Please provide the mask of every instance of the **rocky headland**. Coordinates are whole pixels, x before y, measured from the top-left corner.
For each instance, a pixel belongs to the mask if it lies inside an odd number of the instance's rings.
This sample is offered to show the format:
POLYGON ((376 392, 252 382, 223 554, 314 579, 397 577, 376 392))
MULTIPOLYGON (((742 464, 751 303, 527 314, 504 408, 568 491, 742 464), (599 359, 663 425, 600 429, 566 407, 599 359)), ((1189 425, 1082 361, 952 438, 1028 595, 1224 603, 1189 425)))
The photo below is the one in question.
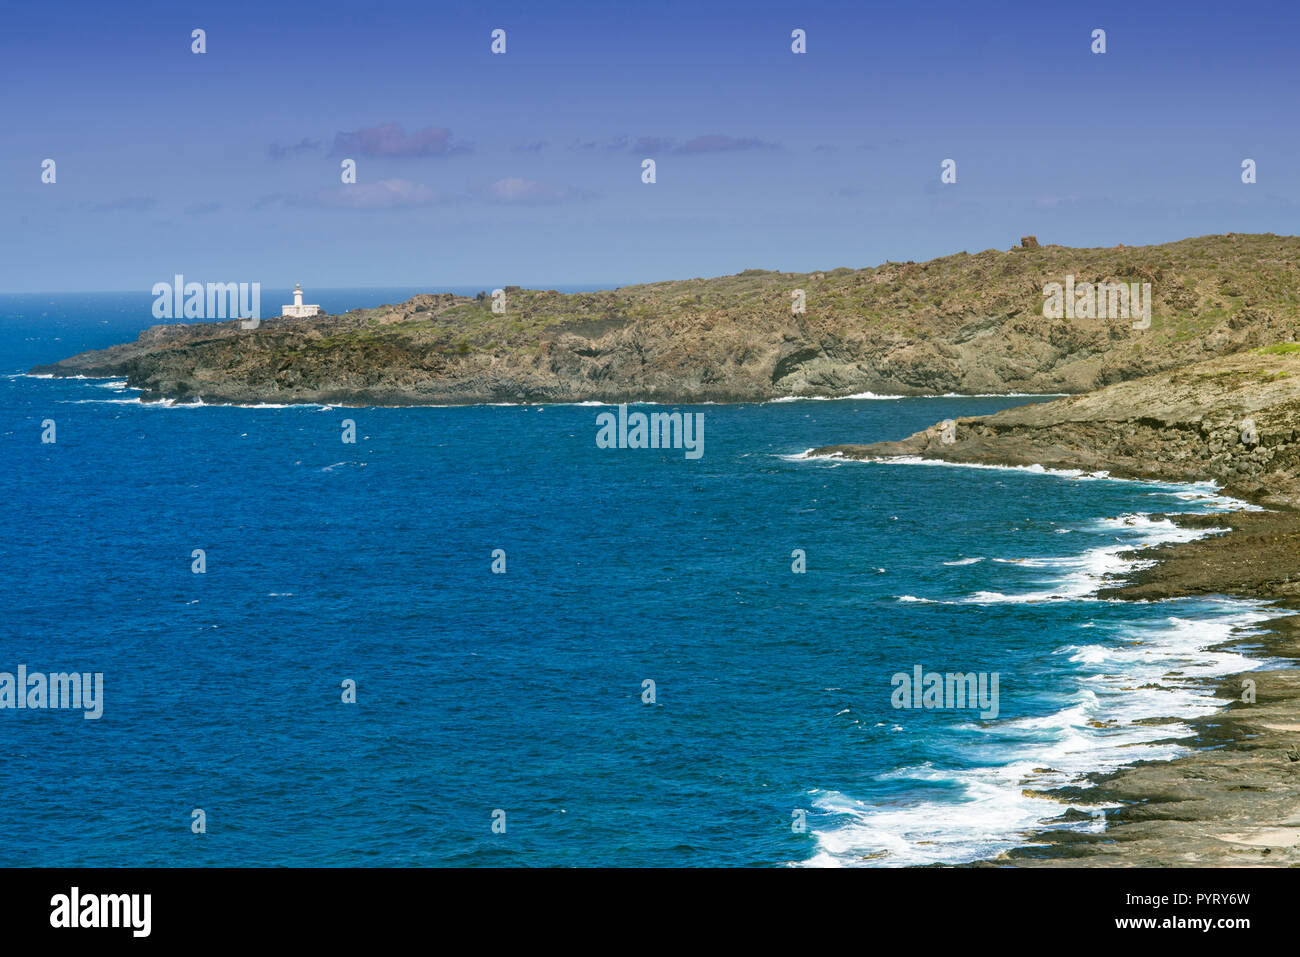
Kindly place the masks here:
POLYGON ((1279 508, 1300 507, 1300 343, 1279 343, 1115 384, 1088 393, 1004 410, 993 415, 947 420, 899 441, 838 445, 815 449, 813 454, 868 458, 916 455, 944 461, 1105 471, 1118 478, 1144 478, 1186 482, 1213 480, 1223 485, 1227 495, 1279 508))
POLYGON ((149 327, 136 341, 38 366, 35 374, 121 377, 153 399, 243 404, 298 403, 381 405, 652 400, 664 402, 760 401, 787 396, 841 396, 867 392, 882 394, 1076 393, 1293 338, 1300 327, 1294 290, 1300 287, 1300 241, 1293 237, 1232 234, 1143 247, 1069 248, 1026 240, 1008 251, 964 252, 934 260, 799 273, 752 269, 733 276, 663 282, 574 295, 504 286, 504 312, 493 312, 493 296, 420 295, 400 304, 301 319, 265 318, 258 329, 242 329, 238 321, 173 323, 149 327), (1123 318, 1044 317, 1044 285, 1073 282, 1149 285, 1151 322, 1145 329, 1123 318))

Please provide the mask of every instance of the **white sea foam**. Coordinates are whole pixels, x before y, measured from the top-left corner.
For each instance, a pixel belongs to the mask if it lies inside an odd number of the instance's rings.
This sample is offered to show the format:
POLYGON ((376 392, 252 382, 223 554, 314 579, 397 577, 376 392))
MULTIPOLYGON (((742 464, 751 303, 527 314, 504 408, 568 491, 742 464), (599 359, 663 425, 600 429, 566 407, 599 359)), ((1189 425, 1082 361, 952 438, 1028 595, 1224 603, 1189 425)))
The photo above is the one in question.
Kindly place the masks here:
POLYGON ((985 393, 969 394, 953 393, 917 395, 913 396, 890 394, 878 394, 869 391, 840 396, 830 396, 818 395, 810 396, 794 395, 765 400, 770 403, 779 403, 803 401, 889 400, 908 399, 982 398, 1052 398, 1070 395, 1066 393, 985 393))
MULTIPOLYGON (((1082 802, 1067 804, 1034 794, 1065 785, 1086 786, 1088 773, 1113 770, 1139 760, 1169 760, 1185 753, 1192 730, 1185 721, 1215 712, 1221 704, 1202 679, 1248 671, 1266 664, 1232 649, 1214 648, 1236 634, 1251 634, 1260 621, 1285 613, 1260 602, 1217 600, 1211 613, 1199 612, 1208 599, 1176 599, 1165 602, 1173 613, 1163 620, 1130 622, 1109 640, 1065 644, 1054 651, 1071 663, 1063 679, 1076 685, 1068 704, 1049 714, 964 725, 961 731, 987 743, 963 746, 985 755, 978 768, 942 768, 930 763, 880 774, 879 780, 913 782, 919 793, 941 788, 942 797, 919 797, 911 803, 873 804, 840 791, 811 790, 811 806, 829 819, 812 827, 818 845, 807 866, 892 866, 979 861, 1034 842, 1034 834, 1072 807, 1094 815, 1104 805, 1082 802), (1168 719, 1159 723, 1140 723, 1153 718, 1168 719)), ((932 604, 983 604, 1096 601, 1096 591, 1115 577, 1153 563, 1120 555, 1149 545, 1190 541, 1218 531, 1180 527, 1168 519, 1135 512, 1091 522, 1077 530, 1108 534, 1115 542, 1074 555, 993 558, 995 562, 1045 573, 1041 588, 1018 593, 984 590, 949 600, 902 594, 897 602, 932 604)), ((1099 478, 1155 486, 1154 494, 1172 496, 1211 512, 1247 506, 1218 493, 1214 482, 1188 484, 1112 479, 1104 474, 1028 467, 974 466, 956 467, 999 468, 1071 478, 1099 478)), ((1098 635, 1095 620, 1076 623, 1080 637, 1098 635)), ((1063 826, 1099 831, 1104 824, 1095 818, 1063 826)), ((910 458, 889 460, 888 464, 955 465, 910 458)))
POLYGON ((320 406, 315 404, 273 403, 239 404, 218 403, 214 404, 205 403, 201 398, 190 401, 181 401, 171 398, 165 398, 147 401, 138 396, 126 398, 65 399, 56 401, 62 404, 113 404, 134 405, 154 409, 193 409, 206 408, 210 409, 233 408, 252 410, 278 410, 302 408, 310 408, 319 411, 331 411, 338 407, 320 406))
POLYGON ((1152 494, 1167 494, 1184 501, 1201 503, 1221 509, 1263 511, 1260 506, 1220 494, 1221 487, 1216 481, 1181 482, 1144 478, 1118 478, 1104 470, 1092 471, 1046 467, 1040 464, 1018 465, 954 462, 915 456, 875 456, 862 459, 846 457, 839 453, 816 455, 811 448, 799 453, 778 454, 777 458, 792 462, 814 462, 836 464, 863 464, 919 466, 1018 472, 1067 478, 1079 481, 1104 481, 1146 486, 1153 488, 1152 494))
MULTIPOLYGON (((997 591, 981 590, 967 596, 947 600, 923 599, 934 603, 987 605, 1092 600, 1099 589, 1136 570, 1152 566, 1152 560, 1130 557, 1127 553, 1154 545, 1189 541, 1219 533, 1213 529, 1197 529, 1178 526, 1168 519, 1154 519, 1144 514, 1131 513, 1115 518, 1107 518, 1091 523, 1094 531, 1117 531, 1126 534, 1126 538, 1115 537, 1116 543, 1089 549, 1080 554, 1060 556, 1040 556, 1009 558, 993 557, 992 562, 1050 572, 1050 576, 1037 581, 1050 587, 1009 594, 997 591)), ((970 563, 964 561, 943 563, 947 565, 970 563)), ((912 601, 923 600, 910 595, 912 601)))
POLYGON ((58 404, 141 404, 139 398, 107 398, 105 399, 56 400, 58 404))
POLYGON ((138 396, 127 398, 62 399, 57 401, 61 404, 110 404, 135 405, 147 408, 166 408, 189 409, 205 407, 201 400, 187 403, 182 403, 172 399, 163 399, 149 402, 145 401, 138 396))
POLYGON ((925 396, 927 398, 976 398, 1031 397, 1055 398, 1071 395, 1071 393, 988 393, 966 394, 949 392, 941 395, 925 396))
POLYGON ((849 458, 837 453, 815 455, 813 448, 800 453, 779 456, 789 461, 827 461, 838 462, 961 468, 1006 471, 1014 471, 1071 478, 1087 478, 1094 479, 1111 478, 1106 471, 1088 472, 1078 469, 1066 469, 1048 468, 1038 464, 1024 465, 1004 465, 976 463, 952 462, 915 456, 875 456, 863 459, 849 458))
MULTIPOLYGON (((1130 624, 1123 632, 1129 643, 1068 645, 1056 650, 1085 671, 1071 678, 1077 686, 1065 707, 1046 715, 965 726, 989 743, 974 746, 995 760, 982 767, 953 770, 927 763, 883 773, 881 781, 908 781, 921 790, 940 786, 948 795, 956 787, 961 799, 922 799, 910 804, 876 805, 837 791, 813 790, 809 797, 815 810, 830 817, 829 824, 813 827, 818 847, 808 866, 951 864, 989 858, 1016 847, 1034 844, 1034 833, 1071 807, 1092 814, 1108 805, 1083 801, 1062 803, 1034 792, 1066 785, 1086 785, 1087 773, 1110 771, 1138 760, 1169 760, 1189 750, 1182 740, 1194 734, 1185 720, 1213 713, 1220 703, 1197 679, 1239 673, 1264 665, 1232 649, 1209 650, 1237 633, 1250 630, 1279 612, 1254 602, 1222 601, 1221 614, 1210 618, 1172 615, 1165 620, 1130 624), (1161 724, 1138 723, 1151 718, 1173 719, 1161 724)), ((1102 822, 1094 818, 1066 826, 1099 831, 1102 822)), ((1171 608, 1190 600, 1170 601, 1171 608)))
POLYGON ((870 392, 864 392, 843 396, 795 396, 795 395, 780 397, 768 400, 762 404, 775 403, 783 403, 805 401, 835 401, 858 400, 894 400, 906 398, 906 396, 889 394, 877 394, 870 392))
MULTIPOLYGON (((597 400, 583 400, 566 402, 539 402, 535 401, 519 402, 512 402, 468 403, 465 407, 475 407, 480 405, 492 407, 536 407, 540 408, 549 407, 603 407, 616 408, 620 404, 628 406, 656 406, 664 404, 657 401, 647 400, 633 400, 620 403, 597 400)), ((693 401, 689 402, 675 403, 679 405, 710 405, 718 403, 693 401)), ((425 408, 445 408, 454 406, 439 405, 419 406, 425 408)))

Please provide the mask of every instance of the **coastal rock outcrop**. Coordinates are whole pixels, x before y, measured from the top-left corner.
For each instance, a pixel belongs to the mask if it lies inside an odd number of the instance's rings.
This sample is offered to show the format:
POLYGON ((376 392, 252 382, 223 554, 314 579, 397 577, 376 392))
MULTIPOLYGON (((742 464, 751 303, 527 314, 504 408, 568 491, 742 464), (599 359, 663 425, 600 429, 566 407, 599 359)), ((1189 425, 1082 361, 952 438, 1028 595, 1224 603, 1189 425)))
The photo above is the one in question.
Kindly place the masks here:
POLYGON ((446 404, 503 401, 759 401, 793 395, 1078 392, 1297 337, 1300 321, 1290 291, 1300 287, 1300 241, 1292 237, 1232 234, 1145 247, 1075 249, 1027 242, 1008 251, 962 253, 933 260, 799 273, 750 270, 731 276, 657 283, 575 294, 505 287, 504 312, 493 312, 493 297, 423 294, 404 303, 304 319, 272 318, 247 331, 234 321, 153 326, 132 342, 34 368, 39 374, 123 376, 147 398, 201 399, 210 403, 446 404), (1124 316, 1044 317, 1044 286, 1068 278, 1080 284, 1151 283, 1151 324, 1141 329, 1124 316))
POLYGON ((859 445, 849 444, 817 448, 813 453, 866 459, 914 454, 944 461, 1106 471, 1113 476, 1183 481, 1213 480, 1223 485, 1227 494, 1277 508, 1300 508, 1300 343, 1277 344, 1111 385, 1093 392, 1004 410, 993 415, 958 419, 947 436, 938 424, 901 440, 859 445))

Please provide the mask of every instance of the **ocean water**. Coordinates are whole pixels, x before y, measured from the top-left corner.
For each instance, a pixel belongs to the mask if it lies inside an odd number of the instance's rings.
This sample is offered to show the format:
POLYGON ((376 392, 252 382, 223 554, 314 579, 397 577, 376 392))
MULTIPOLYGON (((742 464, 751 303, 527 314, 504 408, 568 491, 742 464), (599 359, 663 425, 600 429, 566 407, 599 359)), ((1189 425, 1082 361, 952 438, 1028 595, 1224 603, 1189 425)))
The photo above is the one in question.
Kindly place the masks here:
MULTIPOLYGON (((103 717, 67 710, 0 710, 0 865, 64 865, 881 866, 977 860, 1025 842, 1068 806, 1022 794, 1133 760, 1173 757, 1186 745, 1186 723, 1135 724, 1146 717, 1192 718, 1215 708, 1196 678, 1253 668, 1250 646, 1207 650, 1270 616, 1261 606, 1216 598, 1135 604, 1096 600, 1103 578, 1132 566, 1118 554, 1137 544, 1190 537, 1150 513, 1228 508, 1212 487, 1130 482, 1033 470, 833 461, 803 455, 817 445, 898 437, 940 420, 1041 400, 1003 397, 875 398, 662 408, 704 415, 704 453, 596 447, 598 407, 537 405, 415 409, 142 405, 122 381, 41 379, 22 375, 31 365, 126 339, 152 322, 147 295, 0 296, 0 497, 0 672, 102 672, 103 717), (927 671, 998 674, 998 710, 894 707, 894 675, 927 671), (44 419, 55 420, 57 442, 41 444, 44 419), (192 550, 206 550, 206 573, 192 572, 192 550), (205 811, 207 833, 191 833, 193 810, 205 811), (341 442, 345 418, 356 421, 356 444, 341 442), (505 574, 492 572, 494 549, 505 551, 505 574), (356 681, 356 704, 341 702, 347 680, 356 681)), ((411 290, 352 290, 309 295, 331 310, 403 300, 411 290)), ((1101 807, 1081 803, 1081 828, 1102 828, 1101 807)))

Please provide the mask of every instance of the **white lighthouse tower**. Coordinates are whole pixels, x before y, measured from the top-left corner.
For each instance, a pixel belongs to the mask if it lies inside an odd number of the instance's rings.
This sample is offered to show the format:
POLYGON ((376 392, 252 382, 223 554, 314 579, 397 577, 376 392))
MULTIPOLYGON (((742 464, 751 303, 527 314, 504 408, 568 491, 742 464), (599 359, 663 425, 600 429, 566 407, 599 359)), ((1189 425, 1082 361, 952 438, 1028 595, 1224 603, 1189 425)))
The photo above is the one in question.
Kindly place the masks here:
POLYGON ((293 305, 283 305, 282 310, 282 317, 304 318, 314 316, 319 313, 319 305, 313 304, 303 304, 303 293, 300 284, 296 284, 293 294, 294 298, 293 305))

